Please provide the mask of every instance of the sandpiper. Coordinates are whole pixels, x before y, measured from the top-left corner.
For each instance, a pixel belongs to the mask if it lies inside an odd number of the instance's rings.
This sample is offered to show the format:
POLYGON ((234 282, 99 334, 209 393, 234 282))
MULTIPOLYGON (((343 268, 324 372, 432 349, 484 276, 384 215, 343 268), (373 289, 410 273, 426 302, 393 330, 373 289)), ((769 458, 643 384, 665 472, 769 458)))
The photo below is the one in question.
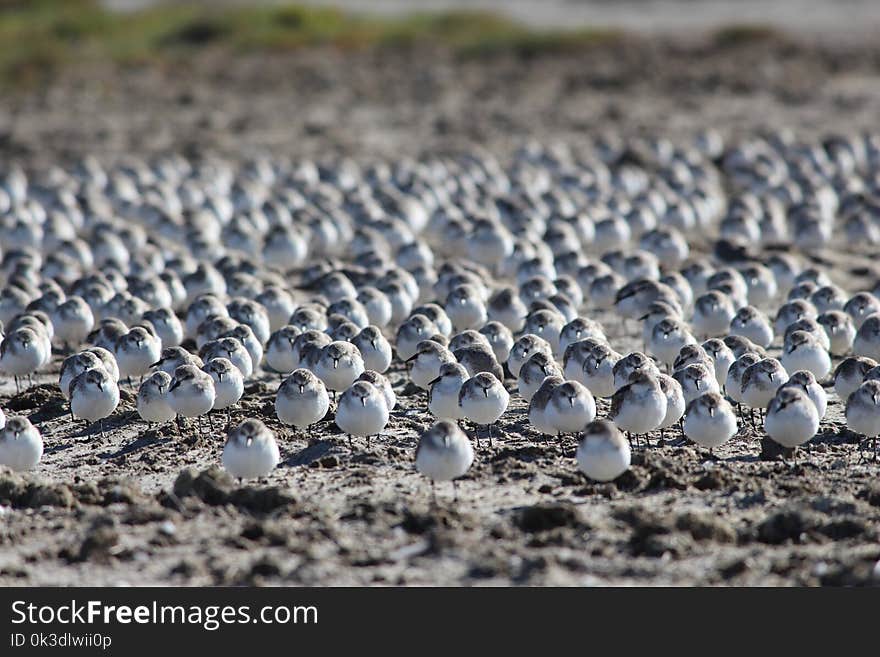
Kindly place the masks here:
POLYGON ((519 376, 520 370, 525 363, 534 353, 539 352, 544 353, 548 358, 552 358, 552 350, 548 342, 544 339, 536 335, 530 334, 526 334, 518 338, 511 349, 507 364, 510 373, 515 377, 519 376))
POLYGON ((168 400, 169 404, 179 418, 197 418, 201 426, 201 416, 209 413, 213 407, 215 396, 213 380, 211 376, 192 364, 186 364, 178 367, 175 371, 168 392, 168 400))
POLYGON ((877 438, 880 433, 880 381, 874 380, 864 381, 847 399, 845 413, 847 424, 850 430, 872 440, 874 451, 874 459, 877 459, 877 438))
POLYGON ((222 453, 222 463, 224 468, 234 477, 240 480, 266 477, 276 467, 280 460, 280 452, 273 432, 268 429, 263 422, 257 419, 248 419, 229 431, 222 453))
POLYGON ((838 365, 834 372, 834 389, 840 399, 845 402, 848 398, 861 384, 865 379, 866 374, 879 364, 873 359, 860 356, 854 356, 845 359, 838 365))
POLYGON ((10 417, 0 431, 0 465, 6 466, 15 471, 25 471, 35 469, 43 454, 43 440, 37 428, 26 417, 10 417))
MULTIPOLYGON (((112 414, 118 405, 120 398, 120 392, 116 381, 102 367, 86 370, 73 379, 70 386, 70 408, 73 415, 91 422, 102 420, 112 414)), ((103 422, 101 428, 102 437, 104 437, 103 422)))
POLYGON ((537 431, 543 435, 557 435, 557 430, 555 425, 551 422, 547 412, 554 390, 565 382, 561 376, 553 375, 545 377, 529 401, 528 417, 530 425, 537 431))
POLYGON ((293 371, 282 383, 279 387, 276 395, 275 406, 276 415, 282 423, 292 425, 298 429, 307 428, 324 418, 330 408, 330 399, 323 382, 314 373, 307 369, 301 368, 293 371))
POLYGON ((799 370, 809 371, 819 379, 824 379, 831 370, 831 360, 828 353, 813 335, 805 331, 793 331, 788 337, 783 347, 783 351, 780 360, 786 371, 793 372, 799 370))
POLYGON ((594 398, 588 389, 577 381, 572 380, 564 382, 554 388, 545 410, 545 418, 558 434, 581 432, 587 424, 595 419, 596 413, 596 407, 594 398))
POLYGON ((415 464, 418 471, 430 479, 432 484, 432 497, 434 493, 434 485, 436 481, 452 481, 456 500, 457 498, 457 488, 455 480, 465 474, 473 462, 475 453, 467 436, 454 421, 441 419, 421 435, 415 452, 415 464))
POLYGON ((469 377, 467 370, 458 363, 448 363, 441 366, 439 376, 429 383, 428 410, 439 419, 447 419, 456 420, 461 418, 462 414, 458 401, 461 387, 469 377))
POLYGON ((487 372, 480 372, 466 381, 462 386, 459 395, 459 405, 461 409, 463 419, 469 420, 478 426, 487 425, 489 429, 490 446, 492 443, 492 435, 491 428, 505 412, 509 403, 509 394, 502 383, 494 375, 487 372))
POLYGON ((605 420, 599 420, 589 423, 580 434, 580 439, 576 452, 576 459, 580 470, 591 479, 602 482, 612 481, 629 469, 631 458, 630 445, 613 423, 605 420))
POLYGON ((136 405, 140 418, 149 423, 164 423, 173 420, 176 414, 168 400, 168 392, 173 378, 166 372, 160 370, 153 373, 140 385, 137 396, 136 405))
POLYGON ((719 393, 720 389, 716 380, 713 369, 701 363, 691 363, 673 373, 673 377, 681 385, 686 404, 690 404, 696 398, 708 392, 712 392, 719 393))
POLYGON ((365 381, 356 381, 340 395, 335 421, 337 425, 344 433, 348 434, 350 444, 352 436, 368 437, 379 434, 388 423, 390 415, 383 393, 371 384, 365 381))
POLYGON ((770 438, 784 447, 791 449, 805 443, 815 436, 819 428, 820 419, 815 405, 810 399, 807 394, 800 389, 792 386, 780 388, 769 404, 764 424, 765 431, 770 438))
POLYGON ((522 367, 519 372, 517 383, 518 390, 520 394, 526 401, 530 401, 538 389, 545 378, 549 376, 562 376, 562 372, 554 360, 542 352, 535 352, 522 367))
POLYGON ((710 452, 731 438, 737 431, 737 422, 735 413, 730 403, 717 392, 708 392, 696 398, 689 403, 686 410, 686 415, 683 425, 684 434, 691 440, 704 447, 709 448, 710 452))
POLYGON ((643 371, 638 371, 631 374, 629 383, 618 389, 612 397, 609 418, 621 429, 630 434, 643 435, 655 430, 659 427, 665 418, 667 401, 656 375, 643 371))
POLYGON ((805 392, 816 407, 820 420, 825 417, 827 406, 827 396, 823 387, 817 382, 816 378, 811 372, 804 370, 799 370, 792 373, 786 383, 782 387, 795 387, 805 392))

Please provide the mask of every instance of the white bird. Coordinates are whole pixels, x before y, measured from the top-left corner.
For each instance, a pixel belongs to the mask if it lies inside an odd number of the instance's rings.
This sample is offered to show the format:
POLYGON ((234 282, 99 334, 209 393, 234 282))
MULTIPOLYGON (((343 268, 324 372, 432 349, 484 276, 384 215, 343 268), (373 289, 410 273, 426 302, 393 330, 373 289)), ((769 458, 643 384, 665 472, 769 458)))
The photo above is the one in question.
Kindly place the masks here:
POLYGON ((440 367, 439 376, 429 383, 428 410, 439 419, 447 419, 456 420, 461 418, 462 414, 458 401, 461 388, 465 381, 470 377, 464 367, 457 363, 447 363, 440 367))
POLYGON ((159 370, 147 377, 139 388, 136 401, 136 406, 141 419, 150 423, 164 423, 173 420, 176 414, 168 400, 168 392, 173 378, 167 373, 159 370))
POLYGON ((552 350, 549 343, 544 339, 536 335, 526 333, 518 338, 511 349, 507 362, 508 369, 514 377, 518 377, 522 367, 534 353, 539 352, 544 353, 548 358, 552 358, 552 350))
POLYGON ((680 383, 675 379, 665 374, 660 373, 657 377, 661 390, 666 398, 666 410, 664 418, 658 428, 661 433, 661 438, 663 438, 665 430, 672 427, 681 420, 685 412, 686 406, 685 397, 680 383))
POLYGON ((298 429, 307 428, 324 418, 330 408, 330 400, 325 385, 312 371, 301 368, 293 371, 282 383, 278 389, 275 402, 275 411, 280 421, 285 424, 292 425, 298 429))
POLYGON ((214 383, 215 396, 212 410, 221 410, 236 404, 242 397, 244 393, 244 379, 240 370, 227 359, 222 357, 218 357, 210 360, 203 365, 202 370, 211 376, 214 383))
POLYGON ((880 434, 880 381, 874 380, 869 380, 864 382, 854 391, 850 394, 846 402, 845 415, 848 428, 854 432, 872 440, 874 448, 874 459, 877 459, 877 438, 880 434))
POLYGON ((439 376, 440 370, 444 364, 456 362, 456 358, 446 347, 432 340, 423 340, 417 346, 416 353, 405 361, 410 365, 409 374, 410 380, 419 388, 427 390, 431 381, 439 376))
POLYGON ((117 340, 114 351, 114 355, 119 368, 120 376, 124 378, 141 377, 146 374, 155 363, 160 360, 162 348, 161 342, 141 326, 135 326, 117 340))
POLYGON ((240 479, 250 479, 268 476, 280 461, 280 452, 274 435, 259 419, 248 419, 229 431, 222 455, 222 465, 233 477, 240 479))
POLYGON ((545 411, 546 418, 549 424, 554 427, 556 433, 575 433, 583 430, 586 425, 594 420, 596 415, 596 407, 594 398, 588 389, 578 381, 570 380, 554 388, 545 411))
POLYGON ((34 469, 42 458, 44 448, 42 436, 36 427, 25 417, 11 417, 6 422, 4 426, 0 427, 0 465, 6 466, 15 471, 25 471, 34 469))
POLYGON ((816 378, 811 372, 804 370, 800 370, 792 373, 786 383, 782 387, 795 387, 805 392, 816 407, 820 420, 825 417, 827 406, 827 396, 823 387, 817 382, 816 378))
POLYGON ((327 389, 335 393, 345 390, 354 383, 365 369, 363 359, 357 347, 348 342, 334 341, 324 347, 314 369, 315 374, 323 381, 327 389))
POLYGON ((194 365, 188 364, 179 366, 175 371, 168 392, 169 404, 178 417, 187 418, 198 418, 200 423, 201 416, 209 413, 213 408, 215 397, 215 391, 212 377, 194 365))
POLYGON ((831 360, 829 355, 816 338, 804 331, 793 331, 784 345, 780 361, 783 367, 788 371, 806 370, 820 379, 824 379, 831 370, 831 360))
POLYGON ((590 423, 583 429, 576 452, 576 459, 580 470, 589 478, 601 482, 612 481, 629 469, 631 460, 631 453, 629 444, 614 424, 606 420, 598 420, 590 423))
POLYGON ((349 435, 349 442, 352 436, 367 437, 380 434, 388 422, 390 415, 384 396, 381 391, 371 384, 365 381, 356 381, 340 396, 335 418, 337 426, 345 433, 349 435))
POLYGON ((396 395, 388 378, 384 375, 378 372, 371 370, 366 370, 359 375, 357 380, 368 382, 378 389, 383 394, 389 413, 395 409, 397 401, 396 395))
POLYGON ((430 479, 432 483, 432 495, 435 481, 452 481, 457 500, 457 489, 455 480, 467 472, 474 460, 474 452, 469 439, 453 420, 439 420, 421 435, 416 449, 415 460, 416 467, 419 472, 430 479))
POLYGON ((642 371, 637 371, 631 375, 630 382, 617 390, 612 397, 611 406, 608 417, 622 430, 630 434, 643 435, 655 430, 659 427, 665 418, 667 407, 666 398, 655 375, 642 371))
POLYGON ((485 425, 489 427, 490 446, 492 443, 491 426, 497 422, 507 409, 510 398, 509 394, 502 383, 493 374, 486 372, 480 372, 466 381, 462 386, 459 395, 459 405, 461 409, 463 419, 467 419, 479 426, 485 425))
MULTIPOLYGON (((91 422, 102 420, 114 412, 119 403, 120 393, 117 383, 103 368, 93 368, 83 372, 73 379, 70 386, 70 407, 73 415, 91 422)), ((103 424, 101 430, 103 436, 103 424)))
POLYGON ((809 441, 818 432, 820 419, 815 405, 810 399, 805 392, 795 387, 784 387, 778 391, 769 404, 764 424, 767 435, 776 442, 786 448, 794 448, 809 441))
POLYGON ((19 379, 25 376, 29 377, 45 364, 50 352, 46 341, 33 328, 21 327, 10 332, 0 344, 0 371, 13 376, 16 384, 16 392, 20 391, 19 379))
POLYGON ((711 450, 728 441, 737 432, 737 422, 735 413, 730 403, 717 392, 708 392, 694 399, 688 404, 683 425, 684 434, 692 441, 711 450))
POLYGON ((365 369, 383 373, 387 371, 392 361, 392 347, 377 325, 367 325, 351 341, 358 349, 362 356, 365 369))
POLYGON ((845 402, 848 398, 861 384, 869 371, 878 365, 877 361, 870 358, 858 356, 854 356, 845 359, 838 365, 834 372, 834 385, 835 391, 840 399, 845 402))

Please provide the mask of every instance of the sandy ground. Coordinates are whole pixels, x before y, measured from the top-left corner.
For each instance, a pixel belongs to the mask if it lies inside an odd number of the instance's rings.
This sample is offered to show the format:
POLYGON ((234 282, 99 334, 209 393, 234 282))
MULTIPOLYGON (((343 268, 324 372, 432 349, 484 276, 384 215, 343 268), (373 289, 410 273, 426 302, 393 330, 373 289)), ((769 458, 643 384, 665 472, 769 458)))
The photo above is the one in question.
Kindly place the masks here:
MULTIPOLYGON (((430 423, 422 396, 408 394, 402 370, 391 373, 400 400, 384 438, 351 447, 329 419, 306 437, 279 426, 272 409, 276 378, 253 381, 241 406, 200 434, 192 423, 181 438, 175 426, 150 427, 139 421, 129 392, 104 429, 72 424, 55 383, 60 356, 35 387, 17 396, 10 381, 0 383, 0 408, 30 416, 46 437, 47 452, 37 474, 0 474, 0 584, 224 584, 490 584, 569 585, 596 584, 868 584, 880 582, 880 463, 860 460, 855 437, 844 429, 841 404, 833 395, 828 416, 810 447, 787 459, 762 444, 760 431, 746 429, 712 456, 673 437, 634 454, 632 470, 611 484, 590 484, 575 470, 573 438, 546 439, 532 432, 517 394, 491 447, 484 440, 454 503, 450 487, 438 487, 438 506, 432 506, 429 484, 415 473, 412 463, 418 432, 430 423), (223 438, 222 424, 258 416, 277 432, 284 463, 265 481, 243 489, 217 469, 223 438)), ((677 137, 709 124, 732 136, 766 125, 792 125, 806 132, 870 126, 880 106, 879 59, 869 46, 821 50, 788 44, 760 44, 723 49, 681 49, 653 40, 565 56, 458 61, 442 53, 421 54, 412 65, 404 55, 349 56, 326 52, 231 61, 199 60, 178 71, 137 71, 97 78, 92 71, 60 81, 52 88, 0 100, 0 154, 28 163, 69 160, 89 151, 109 159, 127 152, 218 152, 239 157, 260 149, 297 156, 344 152, 360 157, 481 146, 506 154, 525 138, 572 139, 590 130, 659 131, 677 137)), ((606 315, 589 313, 606 324, 617 349, 639 348, 634 326, 624 333, 606 315)), ((864 284, 838 256, 830 264, 836 281, 854 292, 864 284)))

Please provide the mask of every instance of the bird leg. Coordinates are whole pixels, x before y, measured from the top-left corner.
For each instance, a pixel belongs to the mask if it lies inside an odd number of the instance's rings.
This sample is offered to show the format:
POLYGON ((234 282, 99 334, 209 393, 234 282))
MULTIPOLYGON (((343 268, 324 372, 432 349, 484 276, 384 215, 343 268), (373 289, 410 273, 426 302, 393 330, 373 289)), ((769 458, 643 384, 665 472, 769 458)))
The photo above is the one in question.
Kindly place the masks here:
POLYGON ((452 484, 454 493, 454 502, 458 503, 457 486, 457 482, 456 480, 452 480, 452 484))

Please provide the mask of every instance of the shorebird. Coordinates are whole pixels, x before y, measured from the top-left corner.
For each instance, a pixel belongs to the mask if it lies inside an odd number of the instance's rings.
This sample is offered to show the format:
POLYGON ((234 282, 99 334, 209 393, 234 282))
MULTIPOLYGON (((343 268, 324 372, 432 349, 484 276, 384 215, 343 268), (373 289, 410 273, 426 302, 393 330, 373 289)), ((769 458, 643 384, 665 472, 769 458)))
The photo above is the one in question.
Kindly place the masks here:
POLYGON ((631 458, 630 445, 614 424, 606 420, 598 420, 590 423, 582 430, 576 453, 576 459, 580 470, 589 478, 601 482, 612 481, 629 469, 631 458))
POLYGON ((248 419, 229 431, 222 453, 222 465, 231 475, 239 480, 246 479, 261 478, 270 474, 280 461, 280 452, 273 432, 268 429, 263 422, 257 419, 248 419))
POLYGON ((453 420, 439 420, 420 436, 415 455, 415 462, 417 470, 432 481, 432 497, 436 503, 436 496, 434 486, 437 481, 452 481, 456 501, 457 493, 456 479, 464 475, 473 463, 474 453, 469 439, 453 420))
POLYGON ((335 418, 336 423, 343 433, 348 434, 350 445, 352 436, 367 437, 380 434, 389 421, 390 413, 382 391, 366 381, 356 381, 340 396, 335 418))
POLYGON ((330 399, 323 382, 314 373, 307 369, 301 368, 293 371, 280 385, 277 392, 275 402, 275 409, 278 419, 285 424, 292 425, 298 429, 307 428, 324 418, 330 407, 330 399))
POLYGON ((42 457, 44 449, 42 436, 26 417, 12 417, 6 420, 4 427, 0 427, 0 465, 8 467, 15 471, 25 471, 35 469, 42 457))

